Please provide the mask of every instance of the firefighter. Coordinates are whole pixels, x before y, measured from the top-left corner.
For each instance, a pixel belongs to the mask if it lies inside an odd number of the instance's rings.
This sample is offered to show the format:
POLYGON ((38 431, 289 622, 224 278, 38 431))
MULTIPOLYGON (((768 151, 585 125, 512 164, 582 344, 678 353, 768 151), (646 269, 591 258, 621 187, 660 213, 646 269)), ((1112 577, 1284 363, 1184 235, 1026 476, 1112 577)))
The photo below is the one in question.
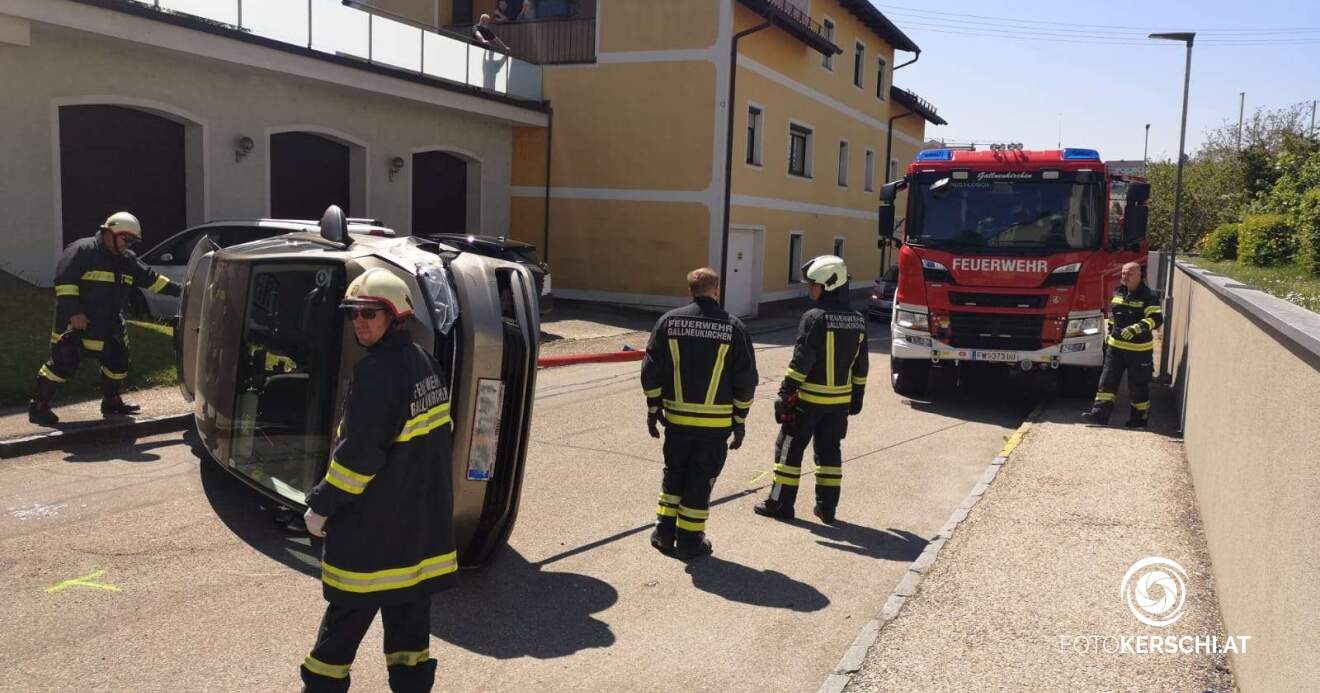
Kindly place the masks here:
POLYGON ((1121 281, 1111 301, 1112 316, 1107 342, 1108 346, 1097 392, 1091 409, 1082 415, 1083 420, 1105 426, 1110 419, 1119 384, 1125 370, 1128 375, 1128 383, 1131 406, 1129 418, 1125 425, 1129 428, 1143 428, 1148 425, 1150 408, 1150 384, 1153 368, 1153 332, 1162 325, 1163 318, 1159 302, 1154 293, 1143 281, 1141 266, 1133 261, 1122 266, 1121 281))
POLYGON ((664 314, 652 330, 641 371, 641 382, 648 403, 647 427, 651 437, 660 438, 659 424, 666 426, 663 448, 664 467, 655 528, 649 540, 661 552, 685 561, 712 553, 712 544, 704 535, 712 489, 726 459, 728 449, 738 450, 744 439, 746 417, 751 406, 758 377, 751 341, 741 321, 725 312, 719 303, 719 274, 710 268, 699 268, 686 275, 692 303, 664 314))
POLYGON ((451 440, 452 434, 448 382, 436 361, 412 341, 407 327, 413 311, 410 291, 402 279, 379 267, 361 274, 349 286, 340 308, 348 312, 357 341, 369 351, 354 367, 351 385, 325 477, 309 492, 304 520, 310 534, 325 538, 322 562, 323 594, 328 603, 314 646, 300 668, 306 691, 348 691, 354 654, 379 609, 384 627, 384 648, 390 688, 395 691, 431 691, 437 662, 430 655, 430 596, 452 583, 457 564, 452 522, 451 440))
POLYGON ((841 490, 842 472, 841 440, 846 436, 848 417, 861 413, 869 364, 865 317, 848 307, 848 273, 843 259, 827 254, 811 260, 802 267, 802 281, 808 284, 809 297, 818 304, 803 315, 799 325, 794 352, 774 406, 775 421, 782 426, 775 445, 774 479, 769 496, 754 507, 756 514, 786 520, 795 518, 794 506, 802 472, 801 464, 808 441, 813 443, 816 470, 814 515, 826 524, 834 524, 841 490))
POLYGON ((120 395, 123 382, 128 373, 129 355, 123 309, 132 291, 142 289, 171 296, 181 295, 180 287, 144 264, 129 248, 143 239, 139 219, 127 212, 119 212, 108 217, 95 235, 78 240, 66 247, 57 266, 54 284, 57 299, 51 337, 50 359, 39 369, 29 410, 30 423, 48 426, 58 423, 59 419, 50 407, 58 386, 74 376, 84 351, 96 356, 100 364, 102 398, 101 411, 106 417, 137 414, 141 407, 124 402, 120 395))

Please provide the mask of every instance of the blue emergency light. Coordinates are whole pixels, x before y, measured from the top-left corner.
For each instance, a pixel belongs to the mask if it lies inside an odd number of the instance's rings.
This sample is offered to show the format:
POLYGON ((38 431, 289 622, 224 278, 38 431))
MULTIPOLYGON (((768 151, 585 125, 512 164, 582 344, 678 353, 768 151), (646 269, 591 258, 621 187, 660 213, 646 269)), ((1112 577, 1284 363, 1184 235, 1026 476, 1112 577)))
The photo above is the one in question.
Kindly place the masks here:
POLYGON ((1099 160, 1100 156, 1098 151, 1093 149, 1073 148, 1065 148, 1061 157, 1065 160, 1099 160))
POLYGON ((951 161, 953 157, 951 149, 927 149, 919 152, 916 158, 917 161, 951 161))

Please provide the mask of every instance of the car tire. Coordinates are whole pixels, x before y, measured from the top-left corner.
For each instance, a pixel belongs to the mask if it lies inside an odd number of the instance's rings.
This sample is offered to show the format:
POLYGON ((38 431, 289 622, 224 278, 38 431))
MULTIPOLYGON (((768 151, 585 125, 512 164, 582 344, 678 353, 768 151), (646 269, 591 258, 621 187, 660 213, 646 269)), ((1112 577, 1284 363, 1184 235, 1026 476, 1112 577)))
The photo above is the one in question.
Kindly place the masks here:
POLYGON ((908 397, 919 397, 925 393, 929 379, 931 365, 928 361, 915 359, 898 359, 891 356, 890 360, 891 380, 891 386, 897 394, 908 397))

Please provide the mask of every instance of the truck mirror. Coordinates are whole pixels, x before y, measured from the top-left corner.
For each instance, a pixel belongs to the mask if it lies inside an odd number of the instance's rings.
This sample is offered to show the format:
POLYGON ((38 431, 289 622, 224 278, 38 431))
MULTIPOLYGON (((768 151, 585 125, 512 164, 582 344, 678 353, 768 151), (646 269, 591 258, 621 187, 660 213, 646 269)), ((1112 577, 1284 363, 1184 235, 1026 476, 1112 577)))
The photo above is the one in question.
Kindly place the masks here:
POLYGON ((1128 185, 1126 193, 1126 200, 1127 204, 1140 203, 1144 205, 1148 200, 1150 196, 1150 184, 1146 182, 1133 182, 1128 185))
POLYGON ((348 235, 345 217, 341 209, 335 205, 330 205, 324 212, 319 224, 320 235, 327 240, 345 246, 351 245, 351 239, 348 235))
POLYGON ((896 198, 898 193, 906 184, 905 180, 902 179, 890 182, 883 185, 879 193, 879 198, 882 203, 887 202, 892 203, 896 198))
POLYGON ((1148 208, 1143 204, 1135 204, 1129 203, 1126 208, 1123 220, 1123 243, 1134 243, 1147 237, 1148 208))
POLYGON ((885 201, 882 194, 882 202, 880 203, 879 212, 878 233, 879 237, 877 247, 881 248, 885 247, 886 239, 893 239, 895 235, 895 210, 892 200, 885 201))

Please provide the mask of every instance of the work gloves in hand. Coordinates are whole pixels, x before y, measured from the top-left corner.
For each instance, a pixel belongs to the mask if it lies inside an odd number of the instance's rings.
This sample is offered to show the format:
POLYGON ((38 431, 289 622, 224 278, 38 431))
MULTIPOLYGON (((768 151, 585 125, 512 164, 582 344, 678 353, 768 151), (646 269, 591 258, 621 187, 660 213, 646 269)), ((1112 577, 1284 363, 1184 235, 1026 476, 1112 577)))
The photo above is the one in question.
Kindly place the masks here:
POLYGON ((650 436, 657 439, 661 437, 660 435, 659 426, 661 419, 659 411, 648 413, 647 420, 647 428, 650 436))
POLYGON ((315 512, 309 508, 304 515, 304 522, 309 533, 317 537, 326 537, 325 525, 328 518, 315 512))
POLYGON ((781 424, 791 423, 796 417, 797 413, 798 396, 794 394, 784 398, 777 399, 774 404, 774 414, 776 423, 781 424))
POLYGON ((740 448, 745 436, 745 424, 734 423, 732 429, 733 438, 729 446, 729 450, 736 450, 740 448))
POLYGON ((1125 340, 1131 340, 1143 331, 1140 323, 1136 323, 1123 328, 1120 333, 1120 337, 1125 340))
POLYGON ((864 396, 864 388, 860 386, 854 385, 851 397, 851 402, 849 412, 849 416, 858 414, 863 410, 864 396))

